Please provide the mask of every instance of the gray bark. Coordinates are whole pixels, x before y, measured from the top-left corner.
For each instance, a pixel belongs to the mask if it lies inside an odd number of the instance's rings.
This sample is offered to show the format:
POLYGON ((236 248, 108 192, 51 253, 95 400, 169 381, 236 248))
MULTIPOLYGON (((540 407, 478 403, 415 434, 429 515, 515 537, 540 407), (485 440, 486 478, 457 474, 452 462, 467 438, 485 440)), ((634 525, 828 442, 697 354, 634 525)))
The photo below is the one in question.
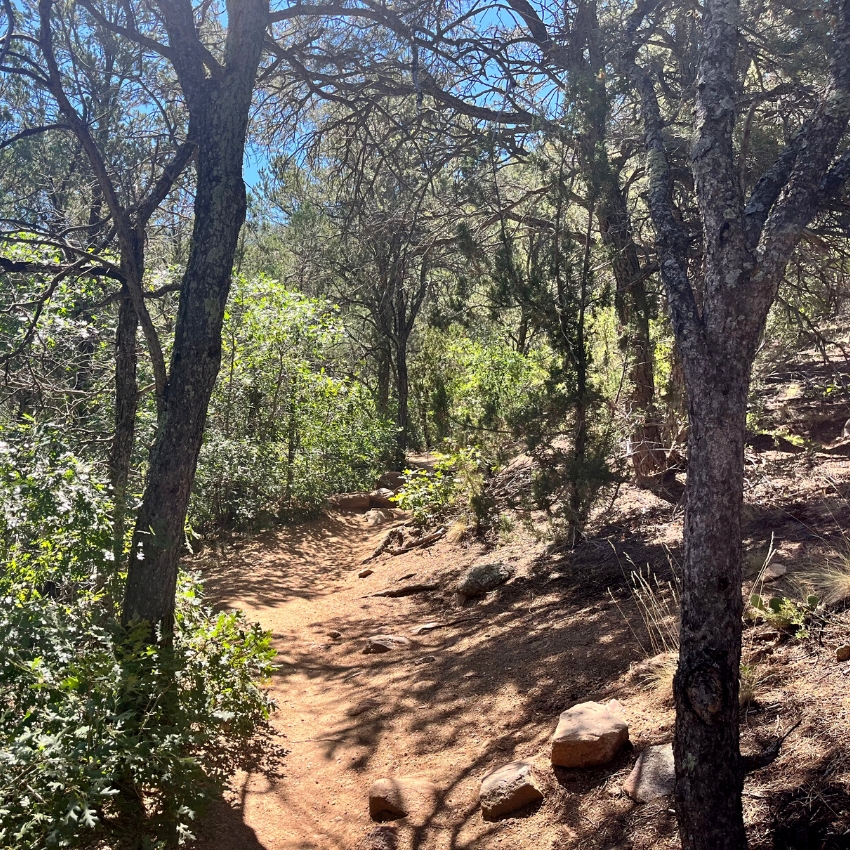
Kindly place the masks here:
POLYGON ((621 68, 632 76, 642 103, 650 209, 657 236, 660 264, 681 356, 687 392, 690 429, 680 656, 674 687, 677 714, 675 740, 679 826, 683 850, 747 847, 741 801, 743 774, 738 728, 738 687, 741 645, 741 519, 744 437, 749 380, 759 338, 785 267, 803 229, 845 177, 844 158, 834 161, 850 116, 850 0, 836 6, 832 78, 821 104, 758 184, 745 205, 732 144, 740 84, 737 55, 739 8, 738 0, 705 0, 696 105, 696 130, 691 162, 704 237, 704 254, 701 310, 688 275, 688 238, 670 207, 671 181, 654 81, 636 62, 644 19, 659 4, 653 0, 639 4, 628 20, 621 68))
POLYGON ((122 617, 125 623, 138 618, 159 626, 167 637, 173 626, 178 560, 184 540, 184 527, 210 396, 220 367, 222 326, 239 232, 245 216, 246 196, 242 170, 248 115, 268 17, 268 4, 262 0, 244 0, 228 3, 228 26, 223 66, 210 56, 197 37, 192 6, 188 0, 164 0, 158 5, 169 37, 170 54, 189 110, 197 152, 197 178, 192 245, 182 282, 169 375, 129 561, 122 617))

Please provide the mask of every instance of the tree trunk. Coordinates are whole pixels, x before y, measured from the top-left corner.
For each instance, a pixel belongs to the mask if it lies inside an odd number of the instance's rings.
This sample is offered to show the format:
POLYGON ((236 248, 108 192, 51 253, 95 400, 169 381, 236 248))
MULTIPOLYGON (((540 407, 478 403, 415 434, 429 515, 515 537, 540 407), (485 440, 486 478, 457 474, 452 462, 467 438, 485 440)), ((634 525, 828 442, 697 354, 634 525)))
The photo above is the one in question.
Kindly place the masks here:
POLYGON ((675 741, 679 826, 683 850, 722 848, 733 850, 746 847, 741 800, 743 776, 739 751, 739 679, 742 624, 741 515, 743 493, 744 435, 750 364, 726 362, 713 370, 710 363, 697 374, 689 374, 690 425, 679 667, 675 679, 676 722, 675 741))
POLYGON ((125 291, 119 302, 116 336, 115 396, 114 433, 109 454, 109 471, 113 502, 113 554, 116 567, 122 562, 126 519, 126 502, 135 433, 135 423, 138 401, 136 336, 139 322, 129 296, 125 291))
POLYGON ((407 357, 407 338, 401 335, 397 342, 396 360, 397 394, 397 408, 396 423, 398 431, 397 436, 396 460, 400 463, 404 462, 408 445, 409 429, 409 381, 407 357))
POLYGON ((176 67, 189 108, 197 142, 197 178, 192 245, 182 282, 167 389, 151 455, 143 500, 137 518, 129 564, 122 619, 125 623, 138 618, 160 626, 166 639, 173 627, 178 561, 184 538, 184 526, 210 397, 220 367, 223 320, 238 237, 247 210, 242 168, 250 102, 269 8, 260 0, 245 0, 239 4, 227 4, 230 12, 225 55, 228 64, 216 77, 208 77, 188 41, 196 37, 189 7, 162 6, 176 67))
POLYGON ((649 309, 644 277, 631 230, 628 211, 614 171, 609 167, 600 187, 600 202, 597 220, 602 241, 610 254, 616 286, 615 303, 620 333, 620 348, 629 360, 630 391, 627 400, 628 412, 633 419, 630 437, 631 443, 630 457, 638 483, 642 484, 666 469, 666 456, 662 446, 662 432, 655 404, 654 357, 650 334, 649 309))

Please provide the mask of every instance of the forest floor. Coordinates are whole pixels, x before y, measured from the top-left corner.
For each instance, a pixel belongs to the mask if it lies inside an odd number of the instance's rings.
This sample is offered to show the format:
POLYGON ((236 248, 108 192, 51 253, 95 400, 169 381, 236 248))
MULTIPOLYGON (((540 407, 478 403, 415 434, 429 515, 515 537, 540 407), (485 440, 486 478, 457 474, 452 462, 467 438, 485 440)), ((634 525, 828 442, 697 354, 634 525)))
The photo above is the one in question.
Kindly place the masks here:
MULTIPOLYGON (((541 850, 678 848, 671 798, 636 805, 620 787, 644 747, 672 740, 674 716, 668 687, 647 682, 648 658, 656 654, 629 590, 629 572, 648 565, 661 582, 674 578, 681 545, 683 508, 625 484, 612 507, 599 511, 590 539, 571 551, 551 551, 531 527, 519 524, 496 545, 440 541, 430 548, 371 560, 372 575, 357 575, 389 526, 371 527, 363 514, 335 512, 309 523, 280 529, 210 550, 196 560, 211 599, 222 607, 239 607, 273 633, 279 667, 270 688, 278 706, 271 722, 278 758, 266 758, 236 776, 228 793, 201 824, 199 850, 447 850, 503 848, 541 850), (608 767, 580 770, 552 769, 548 746, 560 713, 578 702, 620 700, 630 727, 631 742, 608 767), (517 758, 535 762, 545 800, 500 821, 484 821, 477 800, 481 780, 489 771, 517 758), (427 778, 444 792, 435 814, 411 825, 406 818, 380 827, 370 821, 367 794, 374 779, 393 776, 427 778), (479 601, 459 602, 450 587, 465 568, 496 559, 514 566, 514 578, 479 601), (404 581, 424 582, 433 578, 439 589, 397 599, 369 595, 404 581), (404 635, 412 645, 382 654, 363 654, 367 637, 378 634, 404 635), (437 621, 443 626, 414 636, 413 627, 437 621)), ((774 764, 747 777, 743 807, 753 850, 850 848, 850 662, 838 663, 835 648, 850 641, 850 612, 834 611, 796 638, 757 622, 745 628, 744 662, 755 693, 742 718, 742 750, 752 753, 799 721, 774 764)), ((776 578, 764 584, 764 593, 799 599, 806 572, 828 557, 850 552, 850 445, 840 439, 848 405, 823 389, 835 376, 813 365, 772 389, 767 375, 760 417, 784 439, 755 438, 747 452, 744 592, 749 596, 773 540, 776 578)))

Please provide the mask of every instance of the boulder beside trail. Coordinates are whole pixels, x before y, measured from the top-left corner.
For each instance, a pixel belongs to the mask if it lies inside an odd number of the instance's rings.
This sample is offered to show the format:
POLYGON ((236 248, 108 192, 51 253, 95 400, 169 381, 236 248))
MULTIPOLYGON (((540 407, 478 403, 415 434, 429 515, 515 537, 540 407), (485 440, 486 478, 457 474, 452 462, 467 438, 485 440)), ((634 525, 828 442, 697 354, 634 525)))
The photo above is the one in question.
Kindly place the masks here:
POLYGON ((439 802, 439 788, 427 780, 403 777, 391 777, 375 780, 369 791, 369 810, 371 818, 376 821, 386 821, 406 817, 412 825, 422 825, 434 814, 439 802))
POLYGON ((535 780, 531 763, 526 761, 516 761, 503 766, 485 776, 482 782, 479 794, 483 817, 488 820, 493 820, 511 813, 529 804, 542 799, 543 795, 535 780))
POLYGON ((409 647, 412 643, 409 639, 403 636, 382 634, 369 637, 366 646, 363 650, 364 654, 371 654, 384 653, 396 649, 409 647))
POLYGON ((386 488, 392 491, 396 491, 406 484, 407 478, 403 473, 396 471, 387 471, 380 476, 376 483, 376 489, 386 488))
POLYGON ((633 769, 623 785, 623 789, 631 798, 640 803, 648 802, 657 798, 673 794, 675 790, 675 770, 672 743, 648 747, 640 753, 633 769))
POLYGON ((561 714, 552 741, 551 761, 554 766, 576 768, 596 766, 608 764, 620 749, 629 739, 629 729, 620 703, 615 699, 605 704, 587 702, 576 705, 561 714))
POLYGON ((368 511, 371 506, 369 493, 354 493, 338 494, 331 496, 329 500, 331 505, 341 510, 352 511, 368 511))
POLYGON ((455 589, 460 596, 467 598, 482 596, 509 580, 514 575, 514 568, 501 562, 491 562, 472 566, 462 575, 455 589))

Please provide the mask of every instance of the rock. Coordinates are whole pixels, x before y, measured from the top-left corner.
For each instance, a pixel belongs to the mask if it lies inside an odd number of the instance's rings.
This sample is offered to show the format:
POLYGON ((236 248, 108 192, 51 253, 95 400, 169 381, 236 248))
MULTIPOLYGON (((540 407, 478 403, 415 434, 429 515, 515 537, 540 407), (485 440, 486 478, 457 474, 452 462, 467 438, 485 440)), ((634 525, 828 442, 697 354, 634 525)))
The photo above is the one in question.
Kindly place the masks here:
POLYGON ((373 574, 375 571, 370 568, 366 568, 358 571, 358 578, 365 578, 373 574))
POLYGON ((366 518, 370 527, 376 527, 388 522, 392 522, 395 518, 392 512, 386 509, 373 507, 373 508, 366 512, 366 518))
POLYGON ((762 580, 765 582, 773 581, 785 575, 788 571, 787 565, 780 563, 772 563, 762 572, 762 580))
POLYGON ((436 656, 431 655, 427 656, 424 656, 417 659, 413 664, 419 665, 432 663, 436 661, 436 656))
POLYGON ((506 815, 543 798, 542 794, 534 778, 532 764, 526 761, 516 761, 503 766, 485 776, 482 782, 479 794, 484 819, 492 820, 506 815))
POLYGON ((329 498, 332 505, 341 510, 356 511, 367 511, 371 506, 370 501, 370 497, 368 493, 351 493, 347 494, 338 494, 329 498))
POLYGON ((401 636, 381 634, 369 637, 367 642, 367 646, 363 649, 364 654, 371 654, 384 653, 395 649, 404 648, 410 646, 411 642, 408 638, 401 636))
POLYGON ((385 509, 393 507, 394 503, 391 499, 394 494, 392 489, 386 488, 380 488, 369 493, 369 503, 371 508, 380 509, 385 509))
POLYGON ((430 622, 413 627, 410 631, 412 635, 417 635, 439 628, 445 624, 438 622, 430 622))
POLYGON ((338 640, 342 638, 342 633, 336 630, 332 630, 327 633, 327 637, 333 640, 338 640))
POLYGON ((457 593, 464 597, 472 597, 481 596, 505 582, 512 577, 514 572, 513 568, 501 562, 493 562, 484 564, 475 565, 468 569, 460 579, 456 588, 457 593))
POLYGON ((374 782, 369 791, 369 808, 371 819, 378 821, 384 821, 407 817, 412 825, 422 825, 433 815, 439 802, 439 790, 435 785, 425 780, 401 777, 379 779, 374 782))
POLYGON ((373 828, 358 846, 358 850, 397 850, 398 842, 398 834, 395 826, 390 826, 385 825, 373 828))
POLYGON ((628 726, 622 713, 622 706, 618 701, 612 700, 607 704, 587 702, 576 705, 561 714, 552 741, 551 763, 555 766, 574 768, 608 764, 629 738, 628 726))
POLYGON ((844 645, 836 648, 836 658, 838 662, 842 662, 850 660, 850 645, 844 645))
POLYGON ((392 491, 398 490, 406 483, 407 479, 403 473, 395 471, 387 471, 376 482, 376 489, 388 489, 392 491))
POLYGON ((675 790, 675 771, 672 744, 650 746, 641 752, 631 772, 623 785, 623 790, 636 802, 642 803, 673 794, 675 790))

